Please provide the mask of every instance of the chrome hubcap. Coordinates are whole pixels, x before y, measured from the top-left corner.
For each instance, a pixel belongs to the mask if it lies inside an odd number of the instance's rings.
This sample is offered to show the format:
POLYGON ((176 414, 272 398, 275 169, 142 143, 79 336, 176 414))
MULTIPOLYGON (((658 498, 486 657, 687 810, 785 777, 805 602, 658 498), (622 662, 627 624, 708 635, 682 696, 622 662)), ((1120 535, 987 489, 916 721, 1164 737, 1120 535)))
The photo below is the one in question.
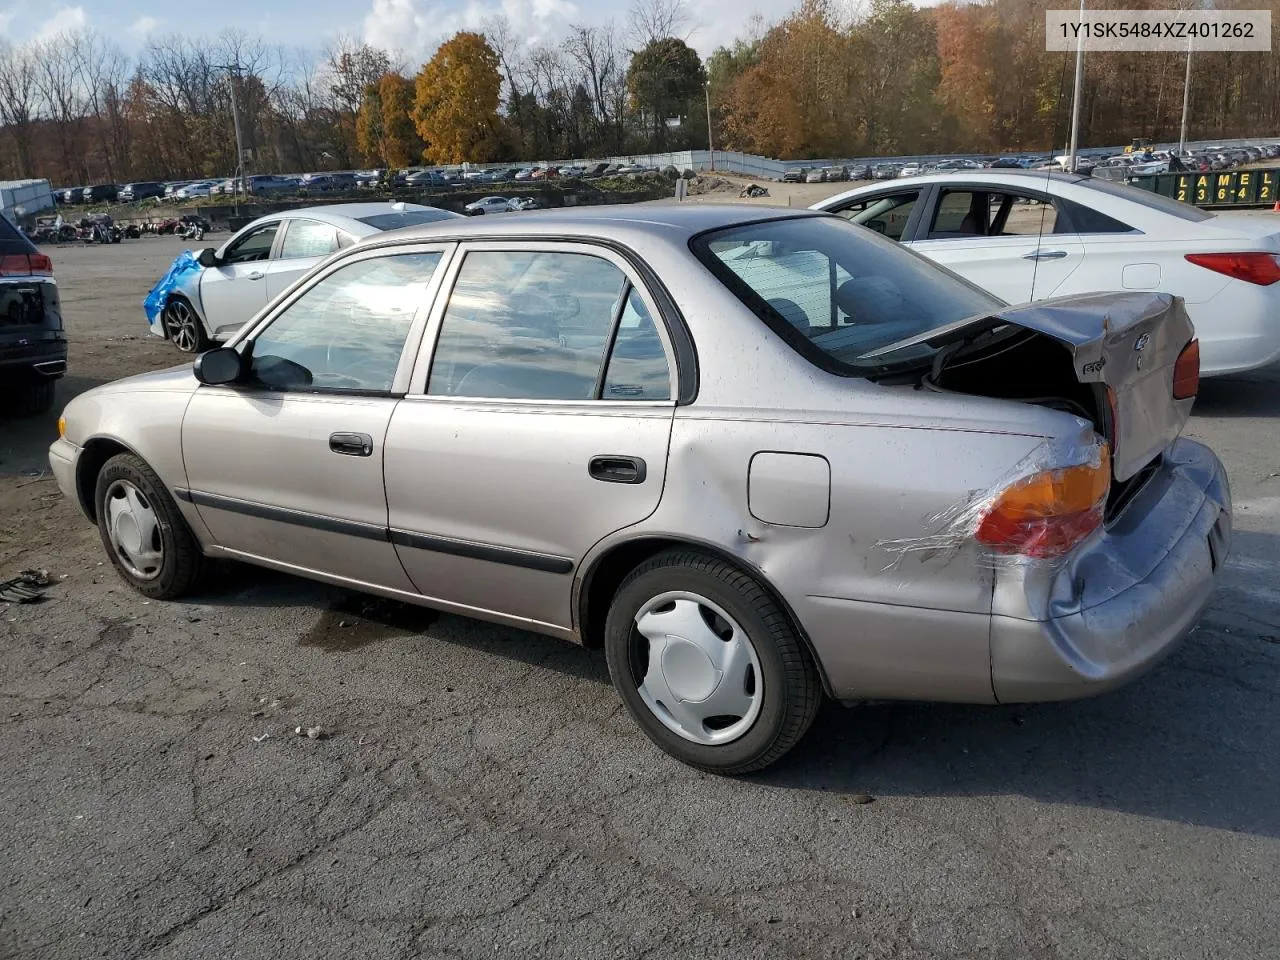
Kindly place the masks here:
POLYGON ((705 745, 718 745, 734 741, 749 730, 757 718, 763 698, 763 686, 758 656, 746 632, 721 607, 694 593, 678 591, 661 594, 644 604, 635 616, 632 667, 642 701, 666 727, 686 739, 705 745))
POLYGON ((150 502, 140 490, 127 480, 117 480, 109 487, 104 502, 105 519, 108 538, 117 559, 130 574, 141 580, 152 580, 160 574, 163 562, 163 543, 159 521, 150 502))
POLYGON ((182 352, 192 352, 196 349, 197 340, 196 319, 193 311, 188 305, 181 301, 175 301, 166 307, 166 323, 168 336, 182 352))

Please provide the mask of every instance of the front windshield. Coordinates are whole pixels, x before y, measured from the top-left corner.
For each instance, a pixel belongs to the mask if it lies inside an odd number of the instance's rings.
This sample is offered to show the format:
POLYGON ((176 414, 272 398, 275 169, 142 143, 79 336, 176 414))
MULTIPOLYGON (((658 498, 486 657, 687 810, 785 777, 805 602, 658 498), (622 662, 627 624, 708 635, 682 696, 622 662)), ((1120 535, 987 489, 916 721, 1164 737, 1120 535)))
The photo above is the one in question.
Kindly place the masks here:
POLYGON ((864 375, 928 360, 936 349, 923 341, 888 353, 882 348, 952 325, 965 318, 999 311, 1002 301, 896 244, 838 217, 808 217, 769 220, 703 234, 693 241, 694 252, 731 291, 804 356, 825 369, 846 375, 864 375))

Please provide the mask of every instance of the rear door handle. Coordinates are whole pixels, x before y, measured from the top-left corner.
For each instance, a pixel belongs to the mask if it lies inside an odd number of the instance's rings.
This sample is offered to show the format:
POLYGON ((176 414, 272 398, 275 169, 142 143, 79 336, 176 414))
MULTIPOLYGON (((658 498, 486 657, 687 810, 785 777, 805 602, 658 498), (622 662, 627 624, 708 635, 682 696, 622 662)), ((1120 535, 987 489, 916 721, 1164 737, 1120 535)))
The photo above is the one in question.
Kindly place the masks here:
POLYGON ((588 468, 591 477, 604 482, 635 484, 643 483, 647 473, 645 460, 637 457, 614 455, 603 455, 591 458, 588 468))
POLYGON ((366 434, 340 432, 331 434, 329 441, 329 448, 333 452, 341 455, 363 457, 370 457, 373 452, 373 442, 372 437, 366 434))
POLYGON ((1036 261, 1061 259, 1068 256, 1067 251, 1061 250, 1039 250, 1026 254, 1021 258, 1036 261))

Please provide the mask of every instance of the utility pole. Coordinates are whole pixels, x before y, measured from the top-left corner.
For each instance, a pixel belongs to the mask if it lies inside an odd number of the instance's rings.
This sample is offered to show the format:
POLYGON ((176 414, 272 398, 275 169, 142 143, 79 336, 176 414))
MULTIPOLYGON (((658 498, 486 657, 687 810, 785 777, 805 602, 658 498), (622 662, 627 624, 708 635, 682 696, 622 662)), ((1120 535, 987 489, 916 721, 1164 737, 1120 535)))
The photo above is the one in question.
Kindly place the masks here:
POLYGON ((1181 121, 1179 147, 1178 152, 1180 156, 1185 153, 1188 133, 1189 99, 1191 79, 1192 40, 1189 35, 1186 62, 1186 67, 1184 81, 1184 90, 1181 121))
POLYGON ((714 151, 712 129, 712 117, 709 99, 709 91, 710 83, 709 79, 704 84, 704 93, 706 101, 706 109, 708 133, 708 149, 710 156, 710 169, 714 172, 714 151))
POLYGON ((1070 140, 1068 152, 1067 169, 1071 172, 1075 172, 1077 164, 1078 130, 1082 95, 1083 71, 1084 34, 1085 12, 1085 0, 1080 0, 1080 23, 1081 27, 1077 37, 1077 46, 1075 66, 1075 77, 1070 140))
POLYGON ((239 67, 238 63, 234 65, 214 65, 228 73, 233 122, 236 145, 236 168, 237 198, 243 196, 247 197, 247 186, 245 182, 244 155, 240 119, 236 94, 236 82, 239 77, 239 67))

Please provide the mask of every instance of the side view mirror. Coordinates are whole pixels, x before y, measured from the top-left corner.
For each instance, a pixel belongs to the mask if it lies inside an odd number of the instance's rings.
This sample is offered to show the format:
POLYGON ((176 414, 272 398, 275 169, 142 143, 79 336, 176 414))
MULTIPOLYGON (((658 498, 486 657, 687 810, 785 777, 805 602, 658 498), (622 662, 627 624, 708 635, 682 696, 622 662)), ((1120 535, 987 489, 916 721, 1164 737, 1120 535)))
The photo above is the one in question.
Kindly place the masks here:
POLYGON ((193 367, 194 373, 200 383, 210 385, 223 385, 233 383, 241 379, 243 368, 243 356, 237 351, 228 347, 218 347, 196 356, 193 367))
POLYGON ((196 257, 198 263, 203 267, 212 267, 217 265, 218 261, 214 248, 203 248, 196 257))

